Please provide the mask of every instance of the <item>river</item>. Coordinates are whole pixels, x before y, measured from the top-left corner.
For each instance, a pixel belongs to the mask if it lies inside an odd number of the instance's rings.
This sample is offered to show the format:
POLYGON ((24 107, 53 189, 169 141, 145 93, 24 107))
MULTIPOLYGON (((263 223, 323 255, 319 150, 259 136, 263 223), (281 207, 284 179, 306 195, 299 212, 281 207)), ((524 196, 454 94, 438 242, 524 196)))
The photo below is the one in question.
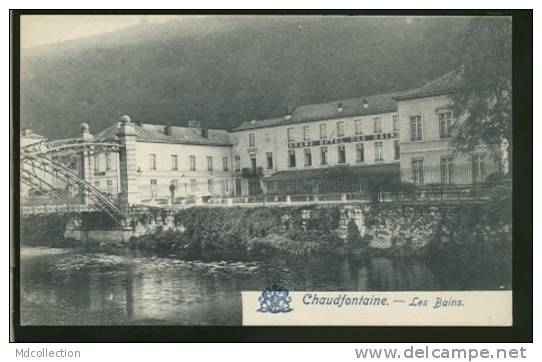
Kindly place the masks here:
POLYGON ((241 290, 259 291, 274 284, 293 290, 367 290, 376 291, 409 290, 454 290, 511 289, 511 271, 509 266, 489 264, 468 265, 455 262, 429 264, 415 258, 390 258, 380 256, 354 262, 346 258, 305 258, 294 260, 276 259, 264 262, 217 262, 187 261, 171 258, 161 258, 148 253, 120 249, 103 252, 21 246, 21 325, 147 325, 151 324, 186 325, 241 325, 241 290))

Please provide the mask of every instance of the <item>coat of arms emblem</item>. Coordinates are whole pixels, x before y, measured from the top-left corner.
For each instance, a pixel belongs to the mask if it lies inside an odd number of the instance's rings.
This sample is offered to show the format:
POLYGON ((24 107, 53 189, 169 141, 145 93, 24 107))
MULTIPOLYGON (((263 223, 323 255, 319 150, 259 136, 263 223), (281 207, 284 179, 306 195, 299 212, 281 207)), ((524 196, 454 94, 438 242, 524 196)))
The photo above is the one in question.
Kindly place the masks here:
POLYGON ((291 298, 287 289, 274 285, 270 288, 268 288, 262 292, 261 296, 259 297, 260 307, 257 311, 264 313, 285 313, 290 312, 294 309, 290 308, 291 298))

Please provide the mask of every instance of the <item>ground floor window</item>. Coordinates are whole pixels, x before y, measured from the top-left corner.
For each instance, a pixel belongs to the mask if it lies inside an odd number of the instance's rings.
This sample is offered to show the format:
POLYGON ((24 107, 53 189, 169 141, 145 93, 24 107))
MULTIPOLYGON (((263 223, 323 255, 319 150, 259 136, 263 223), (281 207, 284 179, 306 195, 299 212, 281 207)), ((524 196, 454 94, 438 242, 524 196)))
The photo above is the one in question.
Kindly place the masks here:
POLYGON ((236 196, 240 196, 242 193, 242 188, 241 179, 237 179, 239 178, 235 179, 235 192, 236 196))
POLYGON ((112 180, 108 180, 106 181, 107 187, 107 193, 112 194, 113 194, 113 182, 112 180))
POLYGON ((375 142, 375 161, 383 161, 383 143, 382 141, 379 141, 375 142))
POLYGON ((356 161, 359 162, 364 162, 364 144, 362 143, 357 143, 356 146, 356 161))
POLYGON ((312 164, 311 150, 308 148, 306 149, 304 149, 304 166, 311 166, 312 164))
POLYGON ((150 180, 150 184, 151 198, 154 199, 157 195, 157 181, 156 179, 152 179, 150 180))
POLYGON ((345 163, 346 161, 346 156, 345 145, 339 145, 338 148, 338 163, 345 163))
POLYGON ((486 159, 485 155, 475 155, 472 159, 472 173, 473 183, 482 183, 487 173, 486 163, 486 159))
POLYGON ((222 183, 222 194, 225 195, 229 194, 229 181, 227 180, 223 180, 222 183))
POLYGON ((240 172, 240 157, 239 155, 235 155, 234 158, 234 171, 236 172, 240 172))
POLYGON ((400 157, 400 151, 399 140, 394 140, 394 160, 398 160, 400 157))
POLYGON ((208 179, 208 183, 207 181, 208 187, 208 191, 209 193, 213 193, 214 192, 214 188, 213 181, 212 179, 208 179))
POLYGON ((197 184, 195 179, 191 179, 190 181, 190 185, 191 193, 195 193, 197 190, 197 184))
POLYGON ((424 171, 423 160, 421 159, 413 159, 411 162, 412 174, 412 178, 414 183, 417 184, 423 184, 424 182, 424 171))
POLYGON ((326 165, 328 163, 327 159, 327 155, 328 151, 327 147, 321 147, 320 151, 321 159, 321 163, 322 165, 326 165))
POLYGON ((288 153, 288 166, 291 167, 296 167, 296 163, 295 150, 289 150, 288 153))
POLYGON ((441 158, 441 180, 442 184, 452 184, 453 182, 454 166, 453 162, 453 158, 452 156, 449 156, 441 158))
POLYGON ((272 168, 273 170, 273 156, 272 152, 268 152, 266 153, 267 165, 267 169, 271 170, 272 168))
POLYGON ((250 157, 250 161, 252 170, 256 170, 257 166, 256 161, 256 155, 254 154, 250 154, 249 157, 250 157))

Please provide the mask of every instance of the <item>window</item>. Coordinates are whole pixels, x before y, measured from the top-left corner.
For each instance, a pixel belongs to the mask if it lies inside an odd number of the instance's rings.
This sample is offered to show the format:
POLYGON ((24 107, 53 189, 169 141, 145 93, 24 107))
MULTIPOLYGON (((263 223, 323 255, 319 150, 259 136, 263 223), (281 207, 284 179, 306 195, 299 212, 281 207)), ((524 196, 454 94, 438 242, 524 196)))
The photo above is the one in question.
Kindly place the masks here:
POLYGON ((235 155, 234 158, 234 171, 236 172, 240 172, 240 157, 239 155, 235 155))
POLYGON ((249 133, 249 147, 255 147, 255 134, 253 133, 249 133))
POLYGON ((362 143, 357 143, 356 146, 356 161, 359 162, 364 162, 364 144, 362 143))
POLYGON ((208 191, 209 193, 213 193, 214 191, 214 186, 213 181, 212 179, 208 179, 208 183, 207 181, 208 187, 208 191))
POLYGON ((94 172, 96 172, 100 171, 100 163, 99 156, 100 155, 96 154, 93 159, 94 161, 94 172))
POLYGON ((150 154, 149 155, 149 166, 150 170, 155 170, 157 169, 156 160, 156 154, 152 153, 150 154))
POLYGON ((267 169, 269 170, 273 169, 273 156, 272 152, 267 152, 266 155, 267 165, 267 169))
POLYGON ((414 141, 418 141, 423 139, 422 124, 422 120, 421 116, 417 115, 419 116, 414 116, 410 117, 411 135, 411 140, 414 141))
POLYGON ((414 183, 417 184, 423 184, 424 182, 424 171, 423 160, 418 159, 414 159, 411 161, 412 173, 412 178, 414 183))
POLYGON ((292 127, 287 129, 287 138, 288 142, 294 142, 294 127, 293 129, 292 127))
POLYGON ((111 170, 111 160, 112 154, 108 153, 105 155, 106 161, 106 169, 107 171, 111 170))
POLYGON ((250 154, 249 157, 250 159, 251 167, 254 171, 257 167, 256 162, 256 154, 250 154))
POLYGON ((310 127, 308 126, 303 126, 303 137, 305 141, 310 140, 310 127))
POLYGON ((191 192, 194 193, 197 191, 197 184, 195 179, 191 179, 190 182, 190 184, 191 192))
POLYGON ((338 123, 337 121, 337 137, 343 137, 344 135, 344 123, 343 121, 339 121, 338 123))
POLYGON ((151 198, 154 199, 157 195, 157 180, 155 179, 151 179, 150 182, 150 186, 151 198))
POLYGON ((447 112, 442 112, 438 114, 439 124, 439 130, 440 138, 448 138, 452 137, 451 131, 452 127, 452 115, 451 111, 445 111, 447 112))
POLYGON ((320 124, 319 127, 320 139, 323 139, 327 137, 327 128, 326 124, 320 124))
POLYGON ((453 182, 453 169, 454 171, 453 157, 451 156, 441 157, 441 180, 442 184, 452 184, 453 182))
POLYGON ((381 118, 374 118, 373 121, 374 128, 374 132, 375 134, 380 133, 382 133, 382 122, 381 118))
POLYGON ((196 171, 196 157, 192 155, 190 157, 189 155, 190 165, 190 171, 196 171))
POLYGON ((307 167, 312 165, 311 149, 307 148, 305 149, 304 150, 304 166, 307 167))
POLYGON ((399 132, 399 117, 398 115, 394 115, 392 116, 393 122, 393 131, 395 132, 399 132))
POLYGON ((396 160, 400 159, 400 151, 399 140, 395 140, 393 141, 394 151, 394 160, 396 160))
POLYGON ((472 159, 472 171, 473 183, 481 183, 484 179, 486 175, 487 170, 486 167, 485 155, 475 155, 472 159))
POLYGON ((178 156, 176 155, 171 155, 171 170, 176 171, 178 170, 178 156))
POLYGON ((207 170, 208 172, 212 172, 213 170, 213 160, 212 156, 207 156, 207 170))
POLYGON ((267 133, 265 135, 266 142, 270 142, 271 140, 270 135, 271 134, 267 133))
POLYGON ((356 121, 355 119, 355 135, 361 135, 363 134, 362 121, 361 119, 357 119, 356 121))
POLYGON ((383 161, 383 143, 382 141, 379 141, 375 142, 375 161, 383 161))
POLYGON ((338 163, 344 163, 346 162, 346 158, 345 145, 338 145, 338 163))
POLYGON ((288 166, 291 167, 296 167, 296 161, 295 150, 289 150, 288 153, 288 166))
POLYGON ((321 161, 321 165, 326 165, 328 163, 327 158, 328 148, 326 147, 321 147, 320 149, 321 161))
POLYGON ((227 180, 223 180, 222 183, 222 194, 226 195, 229 194, 229 181, 227 180))
POLYGON ((94 186, 95 188, 99 188, 100 186, 100 181, 98 180, 94 182, 94 186))
POLYGON ((228 167, 228 157, 223 157, 223 171, 227 172, 229 168, 228 167))
POLYGON ((113 183, 112 180, 108 180, 106 181, 107 187, 107 193, 112 194, 113 192, 113 186, 112 188, 113 183))

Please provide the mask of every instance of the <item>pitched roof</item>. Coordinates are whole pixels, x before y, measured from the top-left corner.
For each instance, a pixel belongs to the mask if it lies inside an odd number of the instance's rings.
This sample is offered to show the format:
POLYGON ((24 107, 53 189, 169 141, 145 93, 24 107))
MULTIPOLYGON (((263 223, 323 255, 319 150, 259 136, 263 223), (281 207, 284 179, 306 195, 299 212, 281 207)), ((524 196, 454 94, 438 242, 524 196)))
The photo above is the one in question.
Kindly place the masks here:
POLYGON ((273 118, 261 120, 254 120, 246 121, 242 122, 239 126, 232 129, 232 131, 238 131, 248 129, 254 129, 259 128, 270 127, 278 125, 286 121, 284 117, 275 117, 277 118, 273 118))
POLYGON ((397 100, 403 100, 427 97, 440 95, 447 94, 454 91, 460 83, 463 73, 463 67, 459 67, 453 70, 430 82, 423 86, 406 92, 399 95, 394 98, 397 100))
POLYGON ((38 134, 33 131, 29 129, 26 129, 21 131, 20 136, 21 138, 38 139, 44 139, 47 138, 43 136, 39 134, 38 134))
POLYGON ((244 122, 239 126, 231 131, 237 131, 291 124, 339 118, 348 117, 369 115, 382 113, 393 112, 397 111, 397 104, 395 97, 401 94, 401 92, 393 92, 395 93, 378 94, 330 102, 300 106, 295 109, 290 118, 281 117, 262 120, 244 122), (339 111, 339 103, 342 107, 339 111))
MULTIPOLYGON (((166 134, 166 125, 147 124, 145 123, 139 124, 135 123, 135 127, 137 135, 135 140, 142 142, 171 143, 185 144, 202 145, 229 146, 231 143, 227 130, 208 129, 208 137, 203 137, 201 129, 190 127, 186 127, 170 126, 170 132, 166 134)), ((111 139, 115 137, 117 130, 116 124, 95 135, 95 138, 102 139, 111 139)))

